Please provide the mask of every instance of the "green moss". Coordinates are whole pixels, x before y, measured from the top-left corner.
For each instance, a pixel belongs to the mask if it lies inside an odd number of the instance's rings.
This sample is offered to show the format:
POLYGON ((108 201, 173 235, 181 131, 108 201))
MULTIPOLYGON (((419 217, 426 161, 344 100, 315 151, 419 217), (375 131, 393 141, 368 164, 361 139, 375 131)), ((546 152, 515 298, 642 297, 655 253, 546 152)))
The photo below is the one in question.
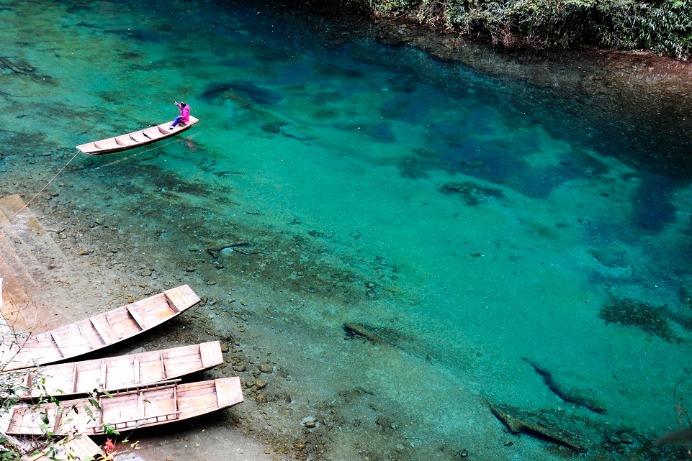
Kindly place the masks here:
POLYGON ((599 316, 608 323, 617 323, 623 325, 636 327, 648 333, 662 338, 670 342, 676 342, 678 339, 669 326, 666 313, 663 307, 652 306, 646 303, 627 298, 623 298, 611 297, 606 301, 601 309, 599 316))

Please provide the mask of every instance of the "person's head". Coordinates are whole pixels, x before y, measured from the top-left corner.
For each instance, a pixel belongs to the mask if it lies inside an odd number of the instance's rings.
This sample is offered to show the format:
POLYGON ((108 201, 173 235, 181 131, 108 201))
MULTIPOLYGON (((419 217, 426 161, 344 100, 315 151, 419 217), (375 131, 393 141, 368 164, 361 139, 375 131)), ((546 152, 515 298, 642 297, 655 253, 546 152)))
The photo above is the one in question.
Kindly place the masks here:
POLYGON ((186 105, 186 103, 185 102, 181 102, 181 106, 185 107, 186 105))

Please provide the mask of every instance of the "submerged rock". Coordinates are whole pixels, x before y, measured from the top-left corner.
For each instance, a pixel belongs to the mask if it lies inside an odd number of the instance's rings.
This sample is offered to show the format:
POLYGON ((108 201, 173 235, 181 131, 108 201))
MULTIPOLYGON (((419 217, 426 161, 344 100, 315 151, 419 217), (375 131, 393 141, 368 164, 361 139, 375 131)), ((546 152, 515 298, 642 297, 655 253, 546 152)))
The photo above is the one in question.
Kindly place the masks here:
POLYGON ((503 192, 499 189, 479 185, 469 181, 464 182, 450 182, 443 185, 440 190, 442 193, 449 194, 460 194, 468 206, 476 206, 485 201, 490 197, 499 198, 503 198, 504 196, 503 192))
POLYGON ((255 103, 265 105, 271 105, 282 101, 283 97, 278 93, 258 86, 252 82, 240 81, 233 81, 231 82, 219 82, 208 85, 202 95, 205 101, 212 103, 218 102, 229 94, 235 93, 250 100, 255 103))

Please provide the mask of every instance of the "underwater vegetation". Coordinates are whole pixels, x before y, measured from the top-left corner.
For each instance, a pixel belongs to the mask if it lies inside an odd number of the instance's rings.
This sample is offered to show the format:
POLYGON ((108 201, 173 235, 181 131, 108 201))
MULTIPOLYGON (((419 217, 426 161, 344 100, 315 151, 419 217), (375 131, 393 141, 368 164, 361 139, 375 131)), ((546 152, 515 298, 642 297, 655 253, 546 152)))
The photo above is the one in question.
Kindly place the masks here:
POLYGON ((484 202, 490 197, 499 198, 503 198, 504 194, 500 189, 482 186, 469 181, 464 182, 450 182, 443 185, 440 189, 441 192, 447 194, 459 194, 467 205, 475 207, 484 202))
POLYGON ((667 320, 667 314, 663 306, 658 307, 642 302, 627 298, 621 298, 612 296, 604 303, 598 316, 608 323, 617 323, 623 325, 636 327, 649 334, 657 336, 664 339, 669 342, 677 342, 679 340, 672 330, 667 320))
POLYGON ((266 122, 268 123, 264 123, 261 127, 261 130, 266 133, 273 134, 281 134, 282 132, 283 127, 287 125, 285 122, 266 122))
POLYGON ((53 77, 39 73, 37 68, 26 60, 9 58, 4 56, 0 56, 0 75, 8 75, 24 77, 31 79, 39 83, 57 86, 58 82, 53 77))
POLYGON ((243 81, 234 81, 230 82, 218 82, 208 85, 202 94, 202 98, 209 103, 219 103, 219 100, 227 96, 226 93, 235 93, 258 104, 265 105, 271 105, 282 101, 283 97, 278 93, 258 86, 251 82, 243 81))

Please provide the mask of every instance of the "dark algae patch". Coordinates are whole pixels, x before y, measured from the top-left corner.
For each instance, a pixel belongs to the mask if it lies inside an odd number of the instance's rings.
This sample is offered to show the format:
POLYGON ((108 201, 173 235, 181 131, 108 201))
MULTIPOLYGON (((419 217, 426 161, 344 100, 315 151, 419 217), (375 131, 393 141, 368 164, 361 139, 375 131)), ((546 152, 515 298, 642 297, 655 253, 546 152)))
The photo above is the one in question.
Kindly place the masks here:
POLYGON ((443 194, 459 194, 468 206, 477 206, 491 197, 496 198, 503 198, 504 194, 500 189, 482 186, 469 181, 465 182, 450 182, 443 185, 440 190, 443 194))
POLYGON ((676 342, 679 340, 670 327, 667 320, 667 314, 663 307, 658 307, 642 302, 627 298, 610 297, 603 306, 599 315, 607 323, 617 323, 622 325, 636 327, 650 334, 664 339, 669 342, 676 342))

